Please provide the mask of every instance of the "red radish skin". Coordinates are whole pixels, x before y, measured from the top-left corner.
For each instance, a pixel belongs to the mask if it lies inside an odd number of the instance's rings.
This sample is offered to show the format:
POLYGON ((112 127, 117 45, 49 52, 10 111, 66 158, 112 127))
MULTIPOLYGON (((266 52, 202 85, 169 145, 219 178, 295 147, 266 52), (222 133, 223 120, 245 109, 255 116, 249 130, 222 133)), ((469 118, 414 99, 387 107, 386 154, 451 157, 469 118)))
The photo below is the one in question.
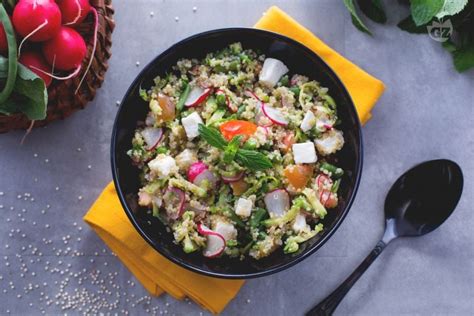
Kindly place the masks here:
POLYGON ((91 11, 91 6, 88 0, 58 0, 57 3, 60 9, 62 16, 62 25, 75 26, 80 25, 91 11))
POLYGON ((0 54, 4 54, 8 52, 8 45, 5 31, 3 26, 4 25, 0 23, 0 54))
POLYGON ((188 179, 188 181, 193 182, 197 176, 206 170, 208 170, 208 169, 207 165, 202 162, 195 162, 189 167, 187 175, 188 179))
POLYGON ((54 37, 59 31, 61 27, 61 12, 57 4, 52 0, 20 0, 18 4, 15 7, 13 12, 12 21, 16 32, 24 38, 34 42, 40 42, 48 40, 54 37))
POLYGON ((39 76, 45 83, 48 88, 52 81, 52 79, 50 76, 46 75, 42 72, 41 72, 36 69, 40 69, 46 72, 51 70, 43 56, 39 53, 31 51, 24 51, 19 58, 19 62, 28 68, 33 72, 39 76))
POLYGON ((54 65, 56 69, 68 71, 79 68, 86 55, 87 49, 85 42, 81 35, 78 32, 71 28, 63 26, 55 37, 43 44, 43 54, 50 65, 54 65))
POLYGON ((207 100, 206 99, 212 91, 212 88, 209 88, 203 89, 199 87, 196 87, 192 88, 186 101, 185 102, 185 106, 188 107, 194 107, 200 105, 203 101, 207 100))

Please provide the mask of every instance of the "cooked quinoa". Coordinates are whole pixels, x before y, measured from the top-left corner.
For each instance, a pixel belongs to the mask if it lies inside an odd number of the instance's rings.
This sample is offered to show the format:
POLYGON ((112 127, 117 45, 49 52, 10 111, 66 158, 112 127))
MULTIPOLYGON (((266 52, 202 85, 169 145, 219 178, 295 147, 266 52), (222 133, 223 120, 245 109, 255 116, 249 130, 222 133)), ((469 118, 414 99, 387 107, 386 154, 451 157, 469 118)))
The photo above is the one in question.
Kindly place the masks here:
POLYGON ((343 133, 337 129, 339 123, 335 103, 328 91, 317 82, 299 74, 292 74, 282 62, 242 47, 240 43, 234 43, 222 50, 208 54, 203 60, 181 59, 166 76, 156 78, 151 89, 141 91, 142 98, 149 103, 149 112, 144 122, 138 124, 128 155, 136 166, 142 170, 142 187, 138 193, 138 204, 149 210, 171 229, 176 243, 181 244, 186 253, 201 251, 204 256, 212 258, 222 256, 264 258, 281 247, 286 254, 298 251, 300 244, 317 235, 323 230, 322 218, 339 203, 337 193, 343 173, 342 169, 328 162, 333 154, 342 148, 344 143, 343 133))

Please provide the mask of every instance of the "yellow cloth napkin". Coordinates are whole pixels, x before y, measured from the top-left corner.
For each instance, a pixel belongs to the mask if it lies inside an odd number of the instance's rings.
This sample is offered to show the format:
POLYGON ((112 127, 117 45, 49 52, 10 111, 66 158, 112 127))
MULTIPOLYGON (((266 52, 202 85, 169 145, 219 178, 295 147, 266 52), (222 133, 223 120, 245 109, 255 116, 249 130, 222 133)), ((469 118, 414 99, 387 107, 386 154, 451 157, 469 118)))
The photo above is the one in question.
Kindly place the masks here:
MULTIPOLYGON (((237 280, 226 280, 207 277, 191 272, 176 265, 159 254, 148 245, 136 231, 126 216, 118 199, 113 183, 109 183, 85 216, 84 219, 94 230, 152 295, 158 295, 165 292, 178 299, 189 297, 206 309, 214 313, 220 313, 231 299, 237 294, 244 281, 237 280)), ((255 27, 283 34, 302 43, 317 53, 334 69, 346 86, 355 103, 362 122, 366 122, 370 117, 370 111, 385 88, 383 83, 365 72, 330 48, 319 39, 277 7, 271 7, 255 27)))

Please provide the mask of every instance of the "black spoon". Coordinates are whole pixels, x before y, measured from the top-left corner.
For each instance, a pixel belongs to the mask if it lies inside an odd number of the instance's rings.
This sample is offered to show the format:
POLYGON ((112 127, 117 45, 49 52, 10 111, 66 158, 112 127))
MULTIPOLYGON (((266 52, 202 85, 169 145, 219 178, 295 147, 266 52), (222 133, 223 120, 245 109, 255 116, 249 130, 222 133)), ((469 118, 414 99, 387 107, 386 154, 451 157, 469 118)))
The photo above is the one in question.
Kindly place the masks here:
POLYGON ((463 177, 461 169, 455 162, 448 160, 432 160, 420 164, 405 172, 393 185, 387 195, 385 202, 385 214, 386 220, 385 233, 374 249, 349 277, 334 291, 320 303, 308 311, 306 315, 331 315, 351 288, 360 277, 375 260, 389 242, 398 237, 413 236, 419 236, 429 233, 441 225, 453 212, 461 196, 463 185, 463 177))

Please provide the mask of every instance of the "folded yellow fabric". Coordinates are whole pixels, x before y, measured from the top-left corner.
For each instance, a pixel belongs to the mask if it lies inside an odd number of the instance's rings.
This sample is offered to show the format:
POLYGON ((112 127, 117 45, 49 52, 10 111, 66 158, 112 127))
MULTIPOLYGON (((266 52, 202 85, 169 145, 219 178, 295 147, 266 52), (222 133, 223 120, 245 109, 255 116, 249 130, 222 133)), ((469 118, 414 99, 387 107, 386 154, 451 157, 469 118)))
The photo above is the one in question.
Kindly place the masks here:
POLYGON ((371 118, 371 110, 385 89, 384 84, 376 78, 370 75, 335 51, 291 17, 274 5, 264 15, 257 23, 255 27, 284 35, 297 41, 303 44, 315 52, 334 70, 346 87, 354 102, 360 119, 363 125, 371 118))
MULTIPOLYGON (((84 219, 94 230, 152 295, 158 295, 165 292, 178 299, 189 297, 206 309, 214 313, 220 313, 231 299, 237 294, 244 281, 237 280, 226 280, 207 277, 191 272, 176 265, 159 254, 140 236, 128 219, 123 210, 116 193, 113 183, 109 183, 85 216, 84 219)), ((366 122, 370 117, 370 111, 384 90, 383 83, 368 74, 331 49, 320 40, 277 7, 273 7, 268 10, 263 18, 257 23, 255 27, 283 34, 301 42, 321 56, 334 70, 345 84, 355 103, 362 122, 366 122)))

